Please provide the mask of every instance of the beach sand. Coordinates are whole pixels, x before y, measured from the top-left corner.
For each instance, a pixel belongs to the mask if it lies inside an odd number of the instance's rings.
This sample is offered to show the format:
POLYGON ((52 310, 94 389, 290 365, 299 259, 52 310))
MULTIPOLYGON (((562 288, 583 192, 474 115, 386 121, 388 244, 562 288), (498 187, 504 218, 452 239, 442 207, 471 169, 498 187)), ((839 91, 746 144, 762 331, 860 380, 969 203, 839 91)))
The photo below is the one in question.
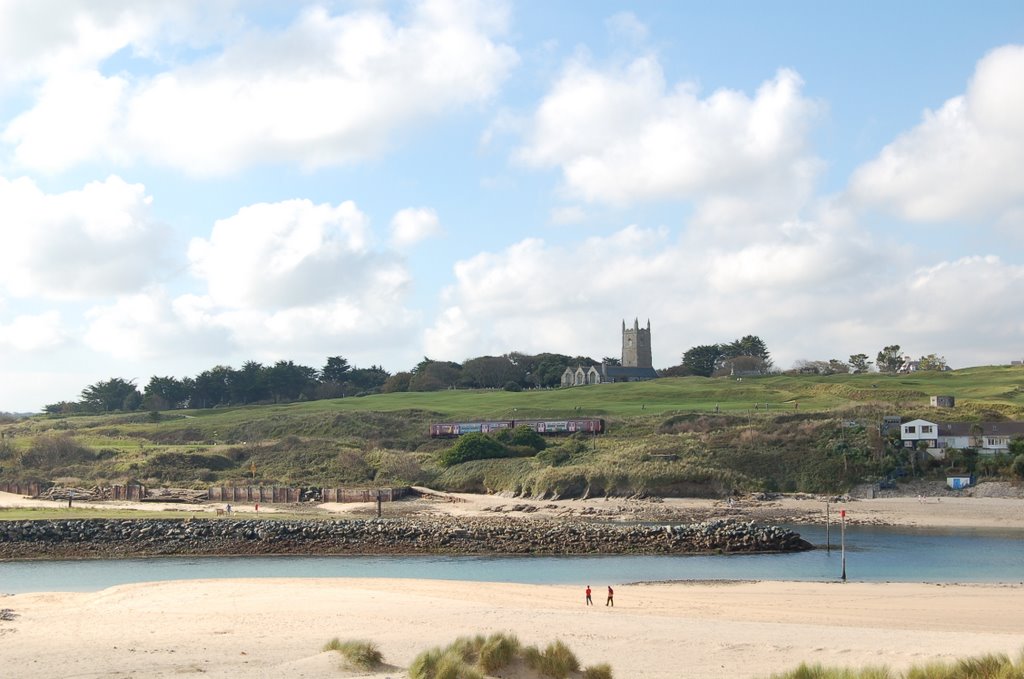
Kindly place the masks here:
POLYGON ((401 678, 417 652, 453 641, 459 635, 511 631, 525 643, 543 645, 557 638, 569 644, 584 665, 608 662, 619 679, 676 679, 686 677, 764 677, 796 667, 802 661, 840 666, 886 665, 897 671, 910 665, 1004 651, 1014 657, 1024 643, 1024 586, 766 582, 627 585, 616 587, 616 607, 603 606, 604 583, 594 583, 596 606, 584 607, 582 587, 411 580, 357 579, 268 579, 184 581, 125 585, 93 593, 35 593, 0 598, 0 607, 14 611, 15 619, 0 623, 0 649, 4 677, 175 677, 200 674, 207 677, 282 677, 361 676, 401 678), (377 673, 346 673, 339 656, 320 649, 333 638, 375 640, 391 667, 377 673))

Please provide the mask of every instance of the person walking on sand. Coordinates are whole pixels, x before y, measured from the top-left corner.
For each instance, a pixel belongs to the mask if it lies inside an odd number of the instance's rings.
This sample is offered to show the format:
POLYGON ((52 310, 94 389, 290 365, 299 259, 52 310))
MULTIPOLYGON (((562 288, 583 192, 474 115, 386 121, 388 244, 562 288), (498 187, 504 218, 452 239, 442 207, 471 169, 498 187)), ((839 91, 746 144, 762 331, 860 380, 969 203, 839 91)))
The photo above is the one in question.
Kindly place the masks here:
POLYGON ((590 586, 588 585, 585 590, 586 600, 586 605, 593 605, 592 598, 592 591, 590 586))
POLYGON ((610 606, 614 607, 614 602, 613 598, 614 592, 612 587, 608 586, 607 598, 606 602, 606 606, 610 606))

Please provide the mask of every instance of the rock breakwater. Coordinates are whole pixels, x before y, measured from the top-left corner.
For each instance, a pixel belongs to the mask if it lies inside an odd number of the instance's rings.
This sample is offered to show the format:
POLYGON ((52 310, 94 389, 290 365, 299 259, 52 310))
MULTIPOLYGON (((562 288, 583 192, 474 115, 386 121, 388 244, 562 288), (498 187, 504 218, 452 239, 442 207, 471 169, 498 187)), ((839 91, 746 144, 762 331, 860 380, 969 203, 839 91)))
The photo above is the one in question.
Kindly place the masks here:
POLYGON ((325 520, 219 519, 123 519, 39 520, 0 522, 0 559, 71 558, 102 558, 171 555, 319 554, 530 554, 559 555, 596 554, 677 554, 794 552, 812 548, 798 534, 782 528, 732 520, 716 520, 677 526, 621 526, 572 521, 527 521, 504 518, 499 519, 435 520, 382 519, 329 521, 325 520))

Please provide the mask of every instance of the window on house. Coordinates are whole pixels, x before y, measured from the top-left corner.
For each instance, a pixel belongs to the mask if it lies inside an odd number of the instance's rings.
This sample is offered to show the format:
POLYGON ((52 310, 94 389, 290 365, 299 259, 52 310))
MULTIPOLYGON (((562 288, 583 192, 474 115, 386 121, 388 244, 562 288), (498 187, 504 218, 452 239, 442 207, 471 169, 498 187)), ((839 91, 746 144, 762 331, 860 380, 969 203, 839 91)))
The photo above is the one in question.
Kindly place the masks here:
POLYGON ((907 433, 911 434, 916 433, 916 426, 907 426, 906 429, 906 433, 907 433))
POLYGON ((932 433, 933 431, 933 427, 929 425, 924 425, 926 426, 922 426, 921 431, 923 433, 932 433))

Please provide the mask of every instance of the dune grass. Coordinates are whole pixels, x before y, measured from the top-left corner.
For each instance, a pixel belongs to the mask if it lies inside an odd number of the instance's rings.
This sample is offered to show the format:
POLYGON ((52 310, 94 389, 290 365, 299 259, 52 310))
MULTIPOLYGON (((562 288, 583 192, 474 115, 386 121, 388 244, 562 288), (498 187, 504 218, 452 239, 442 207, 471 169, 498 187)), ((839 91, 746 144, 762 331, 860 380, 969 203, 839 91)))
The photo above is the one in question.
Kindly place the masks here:
POLYGON ((382 654, 374 642, 362 640, 348 640, 342 641, 338 638, 334 638, 323 647, 323 652, 337 652, 344 658, 347 663, 358 669, 369 670, 379 666, 383 660, 382 654))
POLYGON ((1024 679, 1024 651, 1015 661, 1005 654, 990 654, 948 662, 932 662, 921 665, 916 665, 901 673, 895 673, 885 667, 870 667, 858 669, 826 667, 819 664, 812 665, 802 664, 794 670, 784 673, 771 675, 771 679, 1024 679))
POLYGON ((567 679, 572 676, 584 679, 613 679, 612 670, 608 664, 595 665, 580 671, 580 664, 574 653, 560 640, 554 641, 542 650, 534 646, 522 646, 515 635, 496 633, 489 636, 460 637, 446 647, 436 647, 420 653, 409 668, 409 679, 477 679, 498 674, 504 669, 520 661, 538 677, 554 679, 567 679))

